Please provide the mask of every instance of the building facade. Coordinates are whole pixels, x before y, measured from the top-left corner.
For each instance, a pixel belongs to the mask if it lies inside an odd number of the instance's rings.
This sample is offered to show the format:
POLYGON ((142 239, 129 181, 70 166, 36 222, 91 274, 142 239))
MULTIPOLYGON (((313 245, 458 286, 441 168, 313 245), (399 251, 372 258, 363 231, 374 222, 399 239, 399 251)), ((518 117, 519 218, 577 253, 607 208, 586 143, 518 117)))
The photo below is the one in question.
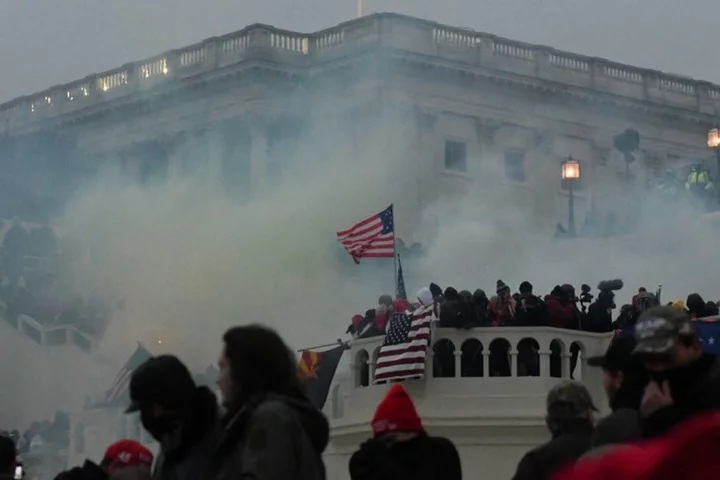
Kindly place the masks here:
POLYGON ((569 156, 581 160, 585 190, 577 198, 578 216, 593 202, 610 206, 618 198, 612 187, 625 172, 616 167, 618 153, 613 148, 612 136, 630 127, 638 131, 642 139, 633 177, 638 183, 649 172, 710 157, 705 144, 706 131, 715 125, 720 101, 720 87, 708 83, 506 39, 395 14, 375 14, 309 35, 258 25, 50 89, 0 105, 0 148, 7 163, 24 161, 42 143, 56 156, 73 156, 74 162, 48 161, 85 171, 111 157, 144 179, 181 169, 197 168, 198 158, 210 158, 202 168, 219 174, 230 192, 260 191, 285 168, 283 161, 292 151, 277 146, 302 140, 318 123, 331 121, 357 152, 382 140, 371 126, 389 122, 411 147, 387 159, 413 172, 409 180, 415 187, 396 197, 398 230, 403 238, 412 238, 411 228, 425 206, 442 197, 460 194, 473 186, 492 185, 523 201, 542 225, 553 225, 567 206, 560 180, 560 162, 569 156))

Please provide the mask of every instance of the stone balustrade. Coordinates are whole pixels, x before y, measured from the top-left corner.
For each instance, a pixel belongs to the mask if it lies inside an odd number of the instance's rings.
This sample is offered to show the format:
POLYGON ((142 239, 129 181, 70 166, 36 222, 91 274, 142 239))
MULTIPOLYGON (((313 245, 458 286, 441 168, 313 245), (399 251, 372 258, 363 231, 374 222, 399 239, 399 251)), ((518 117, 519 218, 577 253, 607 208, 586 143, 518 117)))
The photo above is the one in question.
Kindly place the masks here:
MULTIPOLYGON (((404 382, 426 417, 455 417, 543 418, 545 396, 551 387, 562 379, 574 378, 585 383, 601 410, 606 410, 600 370, 587 367, 587 359, 605 353, 614 334, 599 334, 546 327, 491 327, 466 330, 434 328, 427 362, 425 380, 404 382), (498 361, 509 364, 509 371, 499 372, 492 365, 498 361), (443 360, 437 357, 450 355, 443 360)), ((329 414, 339 423, 355 424, 371 419, 373 410, 388 388, 388 384, 373 384, 374 367, 384 336, 351 341, 351 378, 347 385, 342 385, 333 392, 329 401, 329 414)))
POLYGON ((84 351, 89 352, 93 351, 95 346, 95 340, 90 336, 80 331, 75 327, 71 325, 63 325, 45 326, 30 317, 26 315, 19 315, 16 322, 11 322, 11 325, 17 329, 20 333, 30 338, 39 344, 45 346, 73 345, 84 351))
POLYGON ((348 57, 371 48, 381 49, 389 54, 410 56, 419 61, 441 63, 485 75, 523 78, 528 82, 549 82, 572 89, 591 90, 714 116, 720 104, 720 86, 648 69, 633 67, 598 58, 579 55, 539 46, 396 14, 369 15, 313 34, 303 34, 257 24, 231 34, 213 38, 142 61, 130 63, 113 70, 88 76, 78 81, 52 87, 43 92, 15 99, 0 106, 0 134, 28 130, 51 119, 69 115, 81 111, 96 112, 103 103, 135 99, 204 81, 249 61, 265 61, 274 68, 289 67, 295 69, 315 65, 321 66, 343 57, 348 57))

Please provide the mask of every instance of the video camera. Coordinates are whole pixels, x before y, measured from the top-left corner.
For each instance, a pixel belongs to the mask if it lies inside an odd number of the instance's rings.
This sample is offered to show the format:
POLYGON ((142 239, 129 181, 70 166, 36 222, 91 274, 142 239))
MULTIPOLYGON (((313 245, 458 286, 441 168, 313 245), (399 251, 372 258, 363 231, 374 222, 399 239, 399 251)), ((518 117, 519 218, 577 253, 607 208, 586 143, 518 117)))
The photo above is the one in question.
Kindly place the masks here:
POLYGON ((614 302, 614 291, 621 290, 624 286, 624 282, 620 279, 616 279, 612 280, 602 281, 598 283, 598 290, 600 290, 598 297, 598 301, 604 301, 609 302, 609 307, 614 309, 616 306, 614 302))

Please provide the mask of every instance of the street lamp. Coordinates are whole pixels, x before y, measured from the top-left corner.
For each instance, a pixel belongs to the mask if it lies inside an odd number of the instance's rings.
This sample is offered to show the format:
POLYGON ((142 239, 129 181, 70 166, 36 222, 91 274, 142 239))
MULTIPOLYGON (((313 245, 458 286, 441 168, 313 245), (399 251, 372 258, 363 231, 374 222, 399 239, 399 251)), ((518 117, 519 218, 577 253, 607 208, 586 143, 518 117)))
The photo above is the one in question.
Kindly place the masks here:
POLYGON ((709 130, 707 137, 707 146, 710 148, 715 150, 716 154, 716 163, 717 171, 716 175, 720 177, 720 127, 717 127, 709 130))
POLYGON ((576 236, 575 220, 574 215, 574 191, 575 183, 581 179, 581 169, 580 162, 569 156, 562 164, 561 172, 563 187, 568 190, 568 234, 571 236, 576 236))

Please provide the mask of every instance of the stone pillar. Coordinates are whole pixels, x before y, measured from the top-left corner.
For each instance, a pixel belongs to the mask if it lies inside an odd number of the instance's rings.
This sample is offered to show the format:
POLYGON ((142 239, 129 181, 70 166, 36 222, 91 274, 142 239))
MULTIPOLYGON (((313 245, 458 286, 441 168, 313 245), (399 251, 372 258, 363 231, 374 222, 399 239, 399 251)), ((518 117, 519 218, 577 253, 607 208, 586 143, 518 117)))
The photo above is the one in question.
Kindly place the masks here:
POLYGON ((250 123, 251 146, 250 147, 250 163, 251 189, 253 193, 264 191, 267 181, 268 148, 267 127, 265 123, 256 119, 252 119, 250 123))

